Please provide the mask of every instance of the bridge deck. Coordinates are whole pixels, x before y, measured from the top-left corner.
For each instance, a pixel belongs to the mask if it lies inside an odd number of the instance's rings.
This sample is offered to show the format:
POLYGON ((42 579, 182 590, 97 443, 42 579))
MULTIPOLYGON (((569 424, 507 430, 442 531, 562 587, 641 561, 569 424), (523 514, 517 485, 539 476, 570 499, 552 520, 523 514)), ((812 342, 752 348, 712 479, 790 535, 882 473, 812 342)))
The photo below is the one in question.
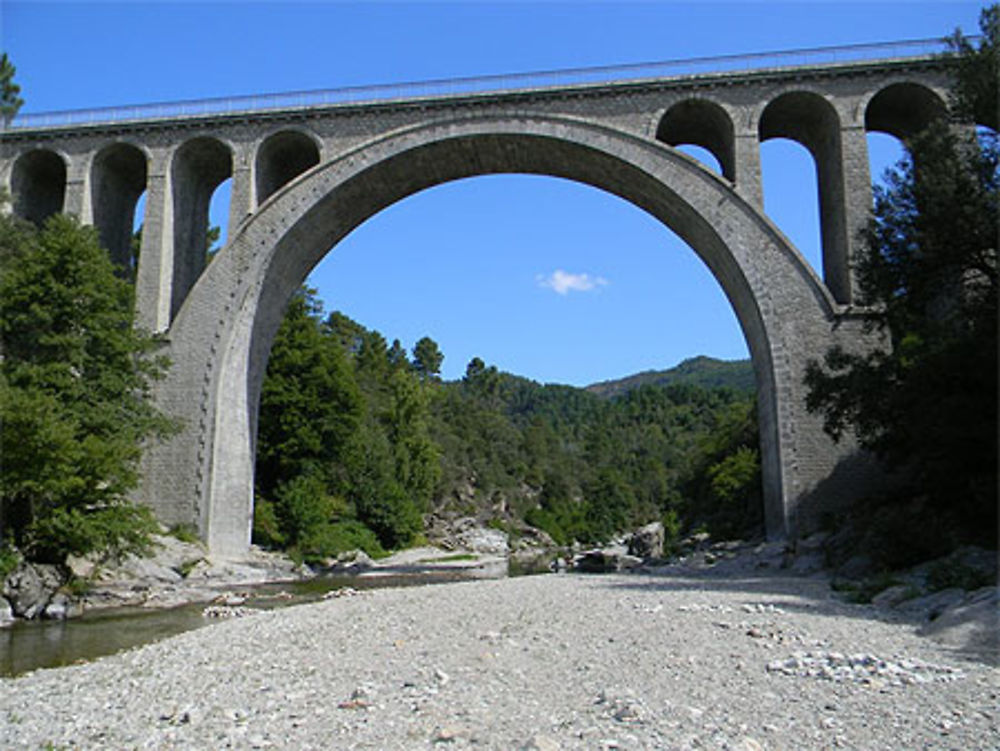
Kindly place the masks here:
POLYGON ((4 127, 0 120, 0 136, 13 136, 36 131, 158 121, 247 116, 282 112, 410 103, 475 98, 600 89, 608 87, 667 85, 688 81, 701 84, 800 72, 821 68, 831 71, 844 67, 855 70, 868 64, 933 64, 946 49, 942 39, 923 39, 891 42, 673 60, 655 62, 366 86, 156 103, 77 110, 20 114, 4 127))

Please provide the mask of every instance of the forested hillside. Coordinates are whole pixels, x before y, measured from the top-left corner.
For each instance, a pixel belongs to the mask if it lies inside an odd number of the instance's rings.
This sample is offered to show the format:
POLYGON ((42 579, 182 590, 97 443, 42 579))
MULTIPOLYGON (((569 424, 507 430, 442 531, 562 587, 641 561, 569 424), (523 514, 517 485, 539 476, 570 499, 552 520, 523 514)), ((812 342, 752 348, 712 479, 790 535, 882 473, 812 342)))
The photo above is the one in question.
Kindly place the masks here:
POLYGON ((658 371, 646 371, 620 379, 596 383, 587 387, 587 391, 606 397, 616 396, 642 385, 654 385, 665 386, 677 383, 685 383, 708 388, 729 388, 749 394, 754 392, 756 387, 753 369, 750 360, 725 361, 705 356, 698 356, 685 360, 671 369, 658 371))
POLYGON ((704 523, 720 534, 738 534, 761 522, 756 420, 752 394, 730 388, 707 388, 689 383, 636 386, 609 398, 585 389, 539 383, 504 373, 474 357, 460 381, 443 383, 438 375, 443 356, 434 340, 424 337, 410 352, 337 312, 324 318, 320 303, 305 289, 294 298, 273 347, 261 400, 256 485, 255 541, 290 550, 308 559, 325 557, 352 546, 375 553, 419 540, 428 513, 476 516, 485 524, 515 529, 527 524, 546 530, 558 543, 597 543, 641 524, 660 519, 672 530, 704 523))

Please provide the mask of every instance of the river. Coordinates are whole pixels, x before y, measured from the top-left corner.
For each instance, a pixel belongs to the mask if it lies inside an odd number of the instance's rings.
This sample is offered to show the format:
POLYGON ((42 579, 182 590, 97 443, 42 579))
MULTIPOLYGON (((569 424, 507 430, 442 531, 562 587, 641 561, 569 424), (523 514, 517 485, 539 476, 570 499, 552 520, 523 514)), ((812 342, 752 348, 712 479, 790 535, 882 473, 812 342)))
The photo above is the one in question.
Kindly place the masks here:
MULTIPOLYGON (((198 603, 167 609, 119 608, 89 611, 79 618, 63 621, 19 621, 9 628, 0 629, 0 676, 11 677, 37 669, 63 666, 86 661, 162 639, 189 630, 219 622, 202 614, 208 603, 198 603)), ((330 591, 347 587, 358 589, 424 585, 470 578, 459 571, 437 571, 432 573, 370 576, 322 576, 307 580, 258 585, 244 588, 233 587, 231 591, 248 595, 244 607, 258 609, 269 609, 315 601, 330 591)))

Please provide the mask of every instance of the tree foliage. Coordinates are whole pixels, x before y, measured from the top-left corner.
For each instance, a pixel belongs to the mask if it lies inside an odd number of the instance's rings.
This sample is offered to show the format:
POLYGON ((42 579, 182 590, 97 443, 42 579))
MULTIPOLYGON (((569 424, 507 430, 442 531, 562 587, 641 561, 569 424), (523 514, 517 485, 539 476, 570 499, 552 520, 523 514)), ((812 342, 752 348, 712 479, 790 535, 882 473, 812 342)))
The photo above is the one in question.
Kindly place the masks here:
POLYGON ((665 519, 676 534, 686 521, 723 519, 735 532, 755 531, 761 517, 753 401, 735 391, 682 384, 638 387, 610 398, 568 386, 543 385, 499 371, 478 358, 470 360, 463 380, 447 383, 436 377, 443 355, 429 336, 419 340, 410 362, 398 340, 387 346, 385 337, 336 312, 321 321, 321 305, 305 290, 292 301, 273 346, 261 400, 257 471, 256 540, 292 549, 307 558, 325 558, 349 544, 383 548, 402 547, 421 535, 426 513, 470 515, 515 529, 526 523, 546 530, 559 544, 597 543, 651 521, 665 519), (682 497, 687 485, 709 487, 715 488, 687 504, 682 497))
MULTIPOLYGON (((990 540, 996 531, 997 393, 997 238, 1000 153, 995 132, 981 132, 976 139, 940 120, 908 142, 908 154, 887 176, 886 188, 876 187, 873 218, 866 232, 858 268, 868 327, 886 333, 891 348, 862 355, 834 349, 807 370, 808 408, 823 413, 826 430, 836 438, 853 429, 862 443, 907 477, 916 492, 929 494, 935 507, 953 520, 961 537, 990 540)), ((995 5, 983 12, 983 39, 978 49, 959 37, 953 41, 958 57, 955 101, 960 115, 996 125, 996 54, 998 10, 995 5)))
POLYGON ((420 377, 425 380, 439 376, 444 357, 435 341, 429 337, 425 336, 418 341, 414 347, 413 356, 413 368, 420 377))
POLYGON ((0 475, 0 522, 6 535, 35 558, 57 559, 69 552, 114 551, 139 545, 152 520, 147 513, 127 503, 126 496, 138 483, 138 465, 144 441, 168 434, 173 426, 152 407, 148 397, 152 381, 161 374, 166 364, 154 356, 156 340, 132 327, 132 288, 118 277, 93 228, 80 226, 75 219, 59 215, 50 218, 41 229, 9 216, 0 217, 0 412, 3 471, 0 475))
POLYGON ((305 288, 293 297, 273 344, 260 400, 256 473, 257 509, 255 516, 255 538, 258 542, 294 549, 305 558, 322 558, 339 552, 342 545, 362 546, 371 553, 408 544, 422 529, 422 513, 427 510, 439 476, 438 454, 427 433, 428 388, 416 375, 398 341, 389 349, 382 334, 366 329, 338 312, 322 320, 322 304, 305 288))
POLYGON ((981 38, 977 46, 957 30, 948 39, 950 50, 946 57, 952 60, 955 67, 955 73, 952 91, 952 109, 961 121, 978 124, 996 131, 1000 128, 1000 105, 997 100, 1000 77, 1000 49, 997 44, 1000 39, 1000 5, 994 4, 982 10, 979 21, 981 38))
POLYGON ((0 57, 0 120, 5 124, 9 123, 16 115, 25 101, 19 96, 21 87, 12 81, 17 70, 5 52, 0 57))

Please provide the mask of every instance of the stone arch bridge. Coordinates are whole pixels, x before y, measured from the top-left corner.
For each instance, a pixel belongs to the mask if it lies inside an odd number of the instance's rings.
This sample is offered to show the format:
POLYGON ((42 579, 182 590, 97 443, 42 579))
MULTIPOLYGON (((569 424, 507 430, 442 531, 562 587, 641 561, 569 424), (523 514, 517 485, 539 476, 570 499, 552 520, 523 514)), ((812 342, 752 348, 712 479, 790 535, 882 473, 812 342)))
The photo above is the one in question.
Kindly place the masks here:
POLYGON ((287 302, 317 262, 351 230, 390 204, 425 188, 458 178, 495 173, 534 173, 577 180, 620 196, 668 225, 699 255, 728 296, 748 343, 758 384, 766 524, 769 537, 798 536, 815 527, 822 513, 855 494, 875 473, 850 445, 832 443, 804 407, 803 368, 835 342, 854 350, 878 345, 863 333, 853 306, 852 254, 871 203, 866 131, 884 131, 903 138, 945 111, 947 71, 940 59, 917 57, 793 64, 781 57, 750 71, 644 75, 620 68, 627 80, 514 80, 515 86, 496 90, 497 81, 459 81, 452 92, 438 82, 428 94, 405 87, 281 97, 277 102, 213 102, 129 111, 21 117, 0 134, 0 184, 10 189, 16 213, 35 221, 62 210, 94 224, 113 258, 128 267, 136 200, 146 192, 141 251, 135 271, 137 322, 162 335, 173 367, 155 392, 160 407, 184 422, 181 435, 146 452, 140 498, 165 522, 195 524, 216 556, 240 556, 247 551, 251 531, 257 402, 269 349, 287 302), (805 145, 815 161, 820 203, 823 269, 817 274, 763 212, 759 143, 781 136, 805 145), (211 193, 226 178, 232 179, 227 244, 206 268, 204 240, 211 193), (717 157, 720 175, 674 148, 684 144, 700 145, 717 157))

